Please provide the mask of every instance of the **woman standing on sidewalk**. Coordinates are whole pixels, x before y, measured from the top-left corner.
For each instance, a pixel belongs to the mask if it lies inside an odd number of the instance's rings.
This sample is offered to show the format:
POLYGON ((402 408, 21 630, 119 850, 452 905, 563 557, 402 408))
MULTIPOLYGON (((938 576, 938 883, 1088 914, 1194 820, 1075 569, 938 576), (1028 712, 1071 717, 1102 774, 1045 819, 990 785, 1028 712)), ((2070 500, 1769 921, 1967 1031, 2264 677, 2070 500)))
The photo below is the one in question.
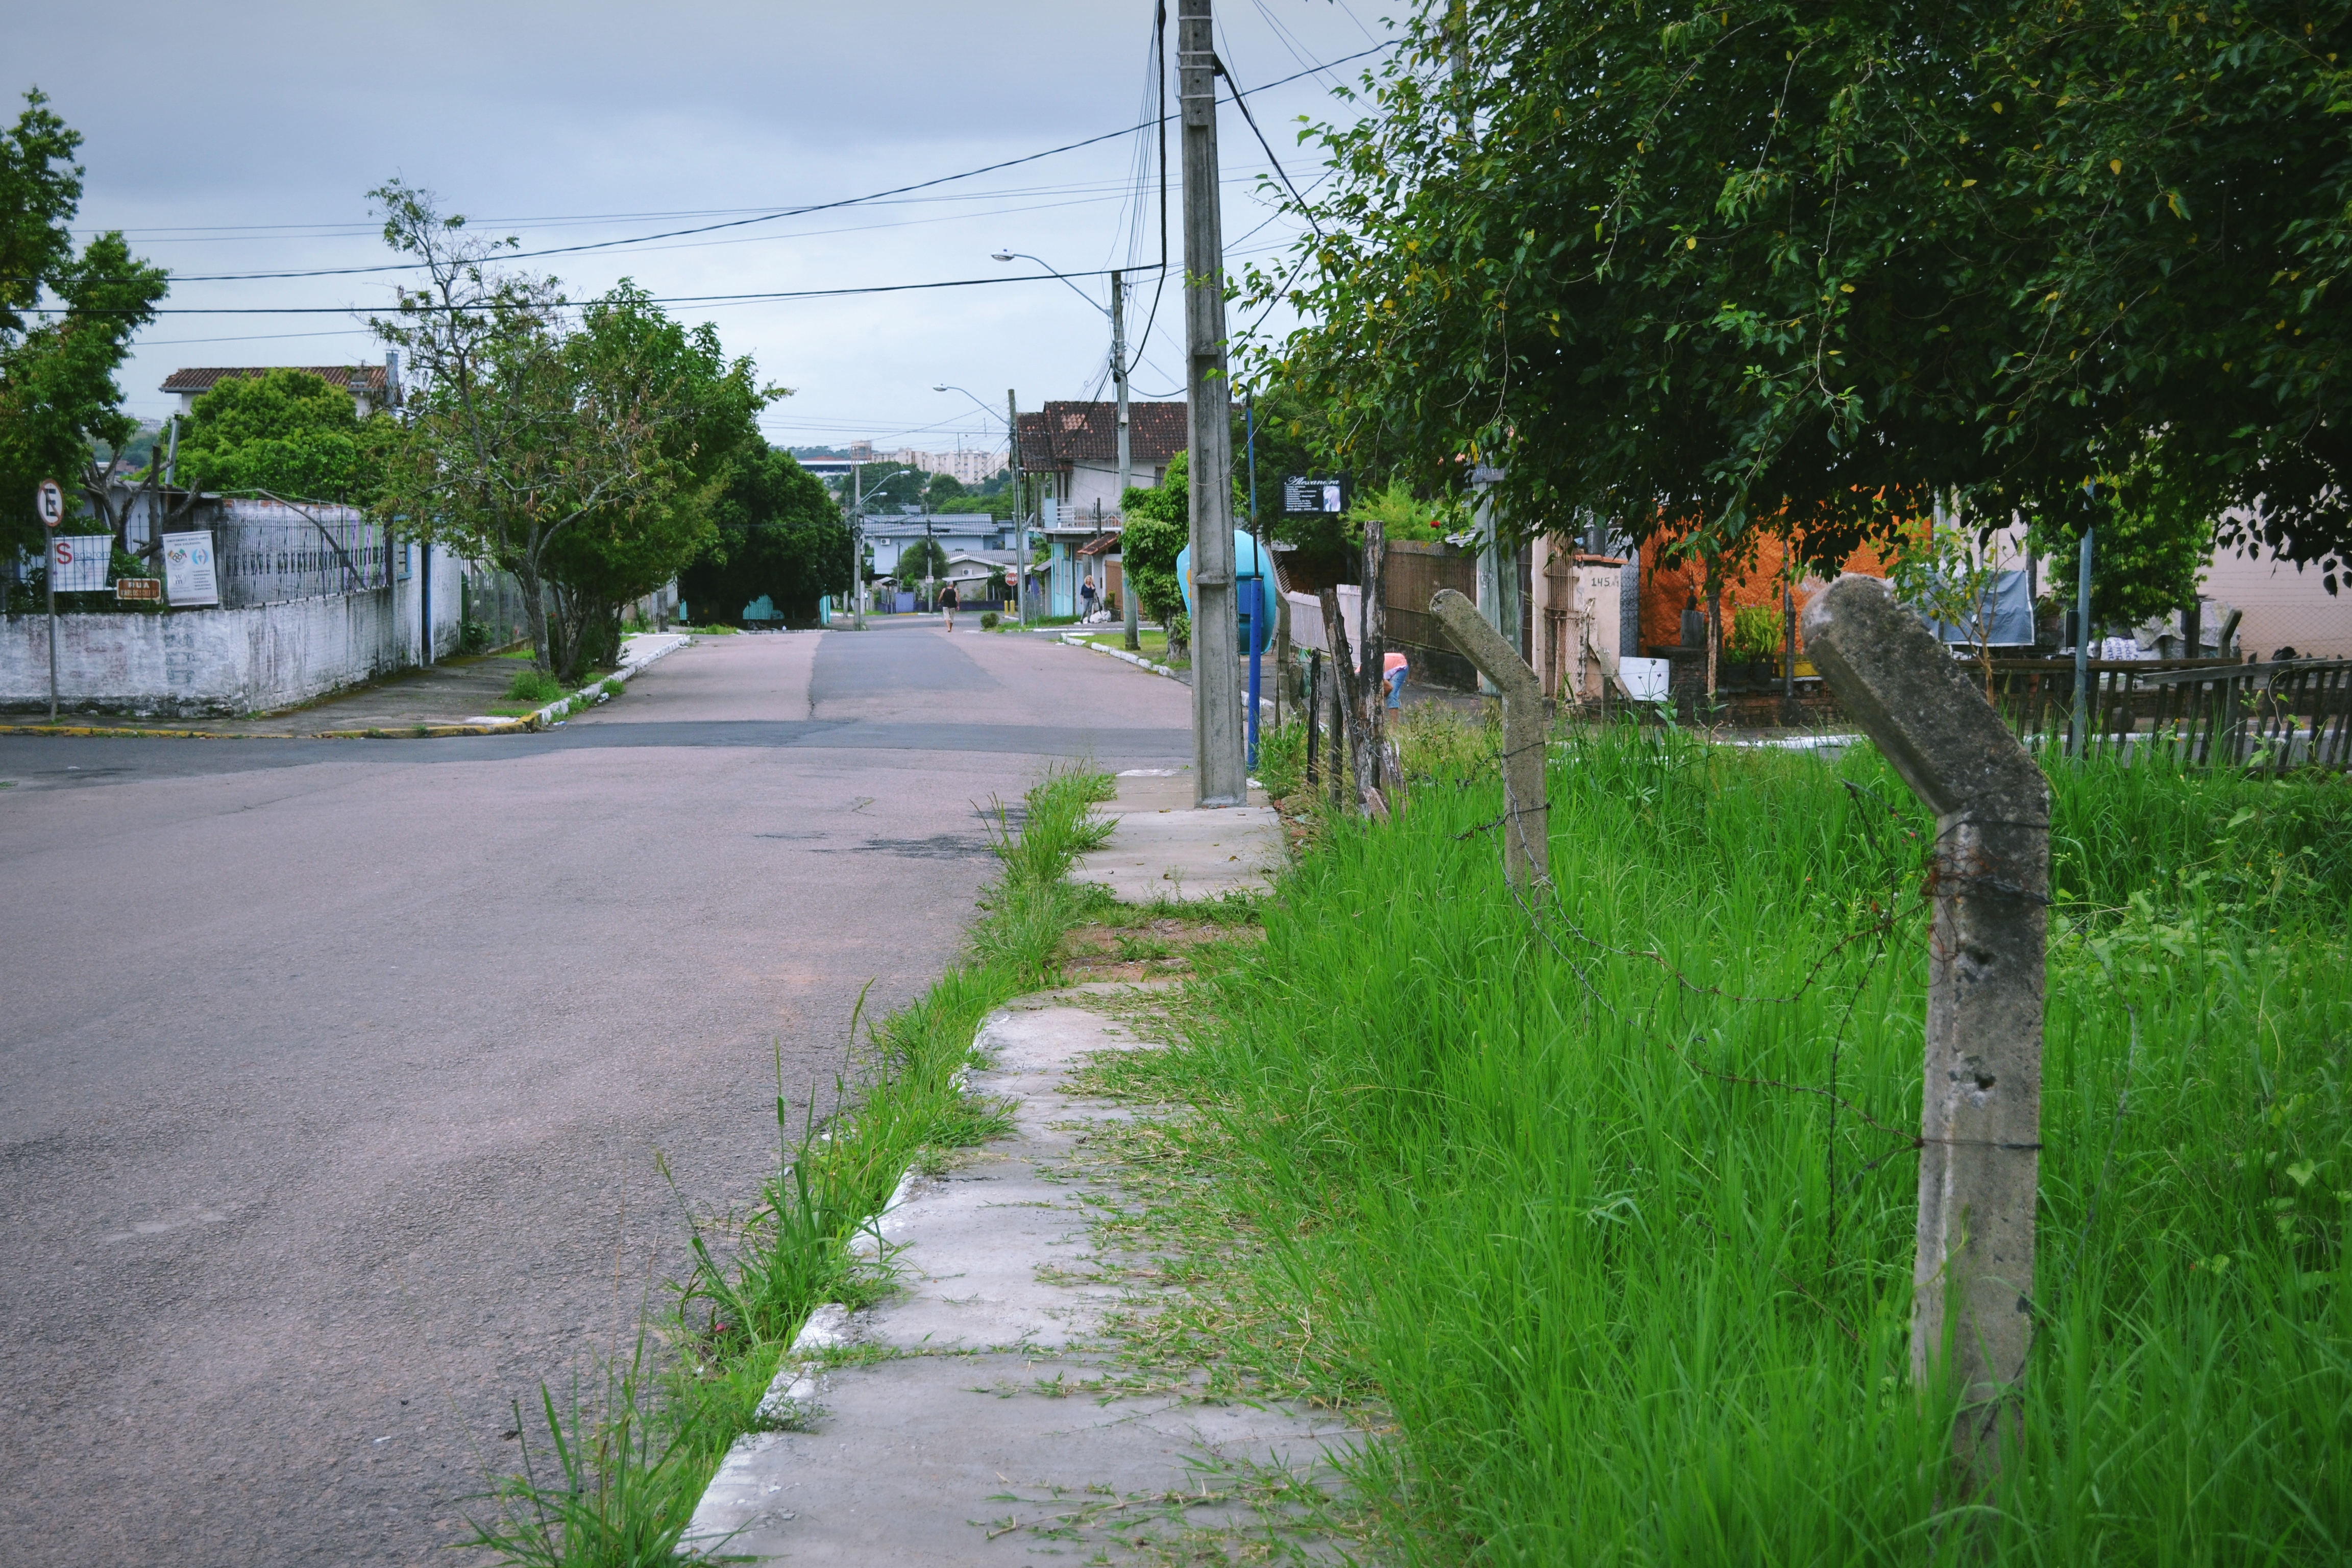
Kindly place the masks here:
POLYGON ((952 632, 954 628, 954 616, 960 601, 956 590, 951 583, 940 589, 938 603, 944 615, 946 631, 952 632))

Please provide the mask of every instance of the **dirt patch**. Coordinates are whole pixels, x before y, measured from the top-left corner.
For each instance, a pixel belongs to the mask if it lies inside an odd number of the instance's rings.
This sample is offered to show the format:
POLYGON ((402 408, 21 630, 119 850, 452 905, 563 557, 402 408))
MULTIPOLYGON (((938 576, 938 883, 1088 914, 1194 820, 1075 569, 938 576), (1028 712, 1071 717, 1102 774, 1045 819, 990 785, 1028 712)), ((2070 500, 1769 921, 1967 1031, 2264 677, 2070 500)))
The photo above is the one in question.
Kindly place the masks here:
POLYGON ((1070 981, 1132 981, 1190 973, 1192 951, 1208 942, 1258 940, 1264 934, 1261 927, 1167 917, 1126 923, 1092 923, 1073 928, 1066 936, 1061 952, 1061 969, 1070 981))

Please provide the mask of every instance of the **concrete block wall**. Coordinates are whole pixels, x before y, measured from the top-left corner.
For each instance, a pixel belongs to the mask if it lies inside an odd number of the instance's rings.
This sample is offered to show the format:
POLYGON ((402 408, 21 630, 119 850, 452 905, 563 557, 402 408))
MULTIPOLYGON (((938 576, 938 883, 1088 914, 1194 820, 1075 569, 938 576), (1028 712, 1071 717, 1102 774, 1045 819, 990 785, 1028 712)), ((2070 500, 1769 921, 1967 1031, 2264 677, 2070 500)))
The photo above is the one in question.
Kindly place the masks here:
MULTIPOLYGON (((57 618, 59 710, 163 718, 262 712, 288 707, 420 663, 423 650, 420 573, 414 571, 393 587, 235 608, 193 608, 153 614, 61 615, 57 618)), ((48 620, 44 615, 0 616, 0 710, 45 712, 48 698, 48 620)), ((462 563, 436 551, 431 559, 435 657, 456 653, 460 633, 462 563)))

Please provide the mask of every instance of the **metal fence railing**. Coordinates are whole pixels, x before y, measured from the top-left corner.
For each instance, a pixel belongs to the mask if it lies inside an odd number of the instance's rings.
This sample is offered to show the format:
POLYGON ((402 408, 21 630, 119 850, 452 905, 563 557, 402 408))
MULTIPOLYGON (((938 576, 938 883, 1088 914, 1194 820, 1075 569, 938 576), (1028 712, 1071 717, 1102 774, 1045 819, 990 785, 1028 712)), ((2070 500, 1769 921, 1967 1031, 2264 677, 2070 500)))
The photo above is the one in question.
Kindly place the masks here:
POLYGON ((325 507, 298 509, 285 504, 240 502, 238 515, 216 524, 215 548, 222 606, 234 607, 383 588, 391 582, 400 562, 383 527, 353 509, 325 507))
MULTIPOLYGON (((2306 661, 2240 664, 2214 660, 2134 661, 2091 660, 2081 750, 2084 754, 2115 756, 2128 761, 2158 754, 2188 766, 2284 768, 2301 765, 2352 767, 2352 661, 2306 661)), ((2074 662, 2061 658, 1992 660, 1995 703, 2032 751, 2049 758, 2073 751, 2074 662)))

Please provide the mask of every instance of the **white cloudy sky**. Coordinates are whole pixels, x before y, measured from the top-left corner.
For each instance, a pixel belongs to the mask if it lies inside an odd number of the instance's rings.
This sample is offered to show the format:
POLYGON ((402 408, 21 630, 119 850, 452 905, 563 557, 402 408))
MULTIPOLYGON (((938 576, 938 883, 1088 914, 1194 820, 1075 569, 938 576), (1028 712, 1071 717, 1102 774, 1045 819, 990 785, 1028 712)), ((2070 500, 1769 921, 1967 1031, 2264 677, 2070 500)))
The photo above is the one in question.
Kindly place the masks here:
MULTIPOLYGON (((142 332, 122 381, 132 413, 164 413, 159 382, 178 365, 351 363, 382 354, 347 311, 382 305, 387 275, 198 282, 197 275, 369 266, 388 260, 363 192, 396 174, 528 249, 607 240, 856 196, 1029 154, 1148 120, 1151 0, 876 0, 852 5, 680 0, 666 6, 435 0, 368 6, 255 0, 225 5, 81 2, 11 8, 8 91, 37 85, 85 139, 81 230, 125 229, 136 251, 180 275, 166 307, 333 307, 330 314, 165 314, 142 332)), ((1024 405, 1093 394, 1108 361, 1104 318, 1059 281, 673 310, 718 323, 730 352, 753 354, 764 377, 797 389, 764 422, 777 444, 1001 445, 1002 425, 936 383, 960 384, 997 407, 1011 386, 1024 405)), ((579 295, 629 276, 660 297, 900 284, 1034 269, 989 259, 1006 247, 1072 272, 1158 260, 1157 174, 1144 137, 1129 136, 902 199, 545 261, 579 295)), ((1370 56, 1260 92, 1263 84, 1385 44, 1403 0, 1219 0, 1219 49, 1289 172, 1304 184, 1317 169, 1311 149, 1293 146, 1297 117, 1349 115, 1330 89, 1378 61, 1370 56)), ((1220 115, 1229 264, 1280 247, 1294 230, 1257 193, 1265 156, 1230 105, 1220 115)), ((1139 395, 1181 389, 1181 310, 1171 286, 1134 378, 1139 395)), ((1136 314, 1150 309, 1148 264, 1136 314)))

